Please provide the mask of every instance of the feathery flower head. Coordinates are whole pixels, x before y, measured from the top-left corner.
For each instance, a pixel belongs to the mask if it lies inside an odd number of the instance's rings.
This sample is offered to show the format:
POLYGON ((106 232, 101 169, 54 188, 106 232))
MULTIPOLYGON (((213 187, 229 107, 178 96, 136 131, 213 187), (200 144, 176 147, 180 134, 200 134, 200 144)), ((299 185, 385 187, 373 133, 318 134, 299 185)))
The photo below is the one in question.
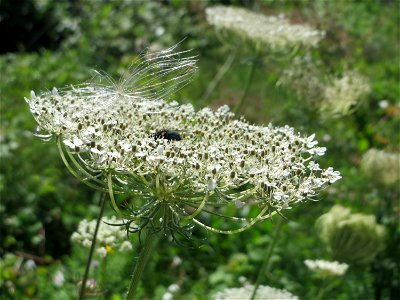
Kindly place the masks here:
POLYGON ((316 223, 317 228, 321 239, 326 245, 331 253, 333 258, 341 262, 365 264, 373 260, 377 253, 381 251, 384 247, 385 231, 384 226, 377 224, 375 216, 357 213, 353 214, 349 209, 339 205, 334 205, 329 212, 320 216, 316 223))
MULTIPOLYGON (((59 91, 55 89, 49 93, 44 93, 37 96, 33 93, 27 101, 41 129, 47 132, 44 137, 55 136, 63 160, 73 174, 89 186, 108 192, 115 211, 120 212, 114 193, 129 198, 129 212, 125 216, 138 224, 138 231, 148 224, 163 231, 173 228, 179 230, 194 223, 212 231, 222 233, 233 233, 247 229, 258 221, 268 218, 277 211, 291 208, 293 204, 316 196, 319 190, 341 178, 339 173, 331 168, 323 169, 314 161, 315 157, 324 155, 326 148, 317 146, 318 142, 314 140, 315 135, 303 136, 290 127, 255 126, 242 119, 235 119, 228 106, 222 106, 216 111, 206 108, 196 111, 191 104, 180 105, 176 102, 167 102, 153 89, 157 87, 152 78, 162 79, 165 72, 177 73, 172 89, 196 67, 192 58, 172 59, 177 55, 168 50, 166 56, 159 55, 157 60, 146 63, 147 70, 163 69, 151 73, 149 84, 142 78, 137 79, 131 73, 128 77, 140 84, 129 89, 116 90, 105 86, 91 84, 59 91), (219 230, 202 223, 208 219, 202 213, 229 219, 239 224, 235 230, 219 230), (246 205, 259 211, 249 218, 238 217, 246 205), (227 216, 223 214, 230 206, 237 214, 227 216)), ((163 88, 160 95, 166 95, 163 88)), ((136 73, 139 77, 146 73, 136 73)))
POLYGON ((323 74, 320 67, 321 62, 312 60, 311 56, 307 55, 303 57, 295 57, 290 67, 283 71, 277 85, 284 85, 294 90, 297 96, 320 112, 321 117, 328 118, 333 118, 347 115, 353 112, 361 102, 362 98, 368 94, 370 90, 369 80, 365 77, 354 70, 344 72, 340 77, 334 76, 328 76, 323 74))
MULTIPOLYGON (((260 285, 258 288, 254 299, 261 300, 298 300, 299 298, 287 291, 282 289, 278 289, 267 286, 260 285)), ((228 288, 216 294, 214 298, 216 300, 250 300, 253 292, 254 286, 249 284, 247 284, 240 288, 228 288)))
POLYGON ((283 15, 273 16, 267 16, 241 8, 224 6, 215 6, 206 8, 206 14, 208 23, 216 27, 217 31, 226 31, 235 33, 240 36, 257 44, 263 44, 270 47, 273 50, 283 50, 289 47, 301 46, 310 47, 315 47, 324 36, 324 32, 315 29, 307 25, 291 24, 287 18, 283 15))
MULTIPOLYGON (((96 241, 99 246, 96 251, 101 257, 105 257, 109 253, 113 251, 125 252, 131 250, 132 246, 130 242, 126 239, 126 232, 123 227, 112 225, 119 221, 117 219, 114 215, 112 218, 103 217, 99 229, 96 241)), ((79 223, 77 231, 72 234, 71 240, 85 247, 90 247, 91 245, 96 225, 96 220, 88 221, 85 219, 79 223)))
POLYGON ((318 260, 305 260, 304 262, 307 267, 311 270, 326 276, 340 276, 344 275, 347 270, 349 266, 345 263, 340 263, 336 261, 330 262, 332 261, 318 260))
POLYGON ((328 85, 325 86, 323 94, 323 98, 320 109, 323 114, 327 114, 333 117, 346 115, 353 112, 362 97, 369 93, 370 87, 368 80, 363 76, 355 71, 348 71, 339 78, 331 78, 328 85))
POLYGON ((400 153, 393 153, 382 150, 374 149, 370 149, 363 155, 361 163, 361 168, 367 176, 376 181, 386 186, 394 185, 400 182, 400 153))
POLYGON ((277 83, 277 86, 283 86, 287 87, 295 92, 298 98, 304 101, 308 105, 316 107, 320 104, 324 90, 324 82, 322 81, 323 75, 320 68, 322 62, 318 60, 314 60, 310 53, 303 56, 297 56, 292 59, 290 66, 283 70, 277 83))

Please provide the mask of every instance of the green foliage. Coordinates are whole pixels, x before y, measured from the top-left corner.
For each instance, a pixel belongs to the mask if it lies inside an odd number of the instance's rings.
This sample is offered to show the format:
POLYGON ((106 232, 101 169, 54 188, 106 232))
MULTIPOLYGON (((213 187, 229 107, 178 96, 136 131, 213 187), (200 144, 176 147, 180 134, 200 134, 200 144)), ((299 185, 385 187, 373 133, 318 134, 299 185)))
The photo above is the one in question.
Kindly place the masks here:
MULTIPOLYGON (((63 165, 54 142, 44 143, 34 136, 35 123, 24 100, 31 90, 39 91, 83 82, 91 78, 91 69, 102 69, 115 76, 122 73, 136 56, 148 46, 152 49, 166 48, 182 40, 180 49, 193 48, 199 58, 199 72, 193 83, 175 95, 176 99, 192 103, 197 107, 239 103, 253 58, 246 50, 238 49, 232 64, 214 90, 205 100, 202 96, 215 75, 233 50, 220 42, 205 20, 203 8, 218 1, 42 1, 34 1, 41 14, 49 14, 58 21, 49 36, 57 33, 61 43, 53 43, 51 48, 35 47, 38 52, 17 52, 0 55, 1 82, 0 127, 0 293, 6 299, 72 299, 76 297, 86 260, 87 250, 71 246, 70 236, 82 218, 93 219, 97 214, 99 196, 74 178, 63 165), (60 269, 65 277, 61 288, 54 285, 54 276, 60 269)), ((321 61, 323 74, 340 74, 347 69, 356 69, 371 80, 371 92, 354 113, 343 118, 323 121, 291 89, 275 86, 281 72, 291 65, 291 59, 258 58, 254 79, 242 112, 250 121, 261 124, 289 125, 316 136, 328 150, 322 164, 333 166, 341 171, 343 179, 326 191, 317 196, 318 202, 309 201, 294 208, 283 216, 289 220, 284 225, 263 284, 286 289, 304 299, 314 299, 318 291, 318 280, 306 269, 304 259, 329 258, 314 226, 315 220, 337 203, 344 205, 354 212, 375 215, 378 224, 384 225, 387 233, 385 247, 371 263, 361 266, 351 265, 344 279, 336 279, 334 287, 324 296, 337 299, 378 299, 395 299, 400 293, 400 262, 399 187, 378 187, 364 175, 358 165, 362 156, 369 148, 400 150, 399 119, 399 34, 397 1, 261 1, 230 1, 237 5, 245 4, 266 14, 286 13, 293 22, 310 23, 328 32, 320 47, 311 51, 312 58, 321 61)), ((273 219, 240 234, 227 236, 194 231, 194 237, 207 239, 199 249, 177 246, 166 239, 160 241, 143 278, 143 282, 138 292, 138 299, 161 299, 172 283, 180 286, 173 299, 210 299, 214 293, 226 287, 240 286, 242 277, 254 284, 267 248, 271 242, 277 219, 273 219)), ((96 278, 95 292, 105 299, 123 299, 140 247, 138 237, 132 236, 135 251, 109 256, 105 279, 101 279, 101 261, 98 257, 89 278, 96 278)), ((106 215, 112 215, 112 209, 107 206, 106 215)), ((18 47, 27 51, 31 47, 18 47)))

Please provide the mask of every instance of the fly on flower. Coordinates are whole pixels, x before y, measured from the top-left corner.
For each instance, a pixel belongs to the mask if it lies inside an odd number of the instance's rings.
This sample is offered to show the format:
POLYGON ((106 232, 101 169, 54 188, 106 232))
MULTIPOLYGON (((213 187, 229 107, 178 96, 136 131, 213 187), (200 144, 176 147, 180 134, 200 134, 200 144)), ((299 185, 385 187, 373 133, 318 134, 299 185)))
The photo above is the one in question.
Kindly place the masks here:
POLYGON ((169 141, 178 141, 182 140, 182 138, 178 132, 164 129, 160 130, 159 130, 154 133, 153 136, 156 140, 159 139, 165 139, 169 141))

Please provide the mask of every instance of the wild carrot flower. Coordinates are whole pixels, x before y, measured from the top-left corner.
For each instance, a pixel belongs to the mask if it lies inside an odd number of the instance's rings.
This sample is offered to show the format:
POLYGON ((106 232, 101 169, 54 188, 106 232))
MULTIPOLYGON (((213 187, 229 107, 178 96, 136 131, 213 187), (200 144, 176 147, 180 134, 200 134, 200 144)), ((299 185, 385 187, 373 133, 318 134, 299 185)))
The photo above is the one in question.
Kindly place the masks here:
MULTIPOLYGON (((99 231, 97 235, 97 242, 99 246, 96 251, 101 257, 105 257, 108 254, 112 252, 125 252, 131 250, 132 248, 130 241, 126 240, 126 231, 119 226, 111 225, 118 222, 115 216, 111 217, 112 218, 104 217, 102 219, 102 223, 100 224, 99 231)), ((90 247, 91 245, 96 225, 96 220, 88 221, 84 219, 79 223, 77 231, 72 234, 71 239, 74 242, 80 244, 85 247, 90 247)))
POLYGON ((353 112, 358 107, 362 99, 370 92, 370 86, 366 77, 353 70, 346 71, 340 76, 334 76, 327 74, 323 74, 320 61, 313 61, 309 55, 304 57, 296 57, 293 62, 290 68, 284 70, 277 84, 286 86, 294 90, 299 98, 306 102, 306 104, 314 107, 314 109, 320 112, 321 117, 328 118, 333 118, 347 115, 353 112))
POLYGON ((319 60, 314 60, 310 53, 305 54, 307 55, 294 57, 291 63, 287 68, 283 70, 277 83, 277 86, 284 86, 292 90, 306 105, 310 105, 317 109, 322 100, 322 96, 324 93, 324 84, 327 76, 322 73, 322 62, 319 60))
POLYGON ((304 136, 288 126, 280 127, 251 125, 245 119, 235 119, 228 106, 223 106, 215 111, 205 107, 197 112, 190 104, 180 105, 176 102, 167 102, 162 99, 165 95, 165 88, 159 93, 155 92, 156 88, 167 84, 164 74, 175 74, 167 90, 175 89, 195 68, 194 58, 181 58, 170 49, 147 59, 144 70, 136 69, 113 87, 91 84, 39 94, 32 93, 28 102, 41 130, 46 132, 45 137, 55 136, 64 161, 75 176, 90 186, 108 192, 116 212, 120 212, 119 199, 125 198, 129 211, 123 216, 139 224, 135 232, 148 225, 173 235, 177 232, 185 236, 192 223, 215 232, 230 233, 243 231, 259 221, 268 218, 277 211, 291 208, 294 204, 316 196, 319 190, 341 178, 339 173, 331 168, 323 169, 314 159, 325 154, 326 148, 318 147, 313 135, 304 136), (205 224, 213 216, 225 218, 238 224, 234 229, 217 229, 205 224), (248 218, 240 216, 245 207, 254 207, 255 214, 248 218), (113 195, 121 195, 118 199, 113 195))
MULTIPOLYGON (((216 300, 250 300, 253 292, 254 286, 250 285, 249 283, 244 286, 239 288, 228 288, 216 294, 214 298, 216 300)), ((259 300, 275 300, 279 299, 290 300, 298 300, 298 297, 285 290, 273 288, 268 286, 264 286, 260 285, 257 290, 257 292, 254 299, 259 300)))
POLYGON ((169 300, 174 299, 174 295, 180 290, 180 286, 178 284, 174 283, 175 284, 172 284, 168 287, 167 292, 163 294, 162 299, 163 300, 169 300))
POLYGON ((206 15, 208 23, 214 26, 219 33, 223 34, 227 32, 234 33, 240 37, 256 44, 267 46, 273 50, 282 50, 299 46, 311 47, 315 47, 324 36, 324 32, 315 29, 308 25, 292 24, 289 21, 284 15, 272 16, 268 16, 250 11, 242 8, 223 6, 215 6, 206 8, 206 15))
POLYGON ((340 276, 344 275, 348 268, 348 265, 345 263, 340 263, 336 261, 330 262, 332 261, 318 260, 305 260, 304 262, 307 267, 311 270, 326 276, 340 276))
POLYGON ((357 214, 351 213, 350 209, 338 205, 334 205, 329 212, 320 216, 316 223, 317 228, 319 232, 320 237, 325 244, 335 260, 342 262, 363 264, 372 261, 377 254, 384 248, 385 232, 384 226, 377 224, 375 216, 357 213, 357 214))
POLYGON ((354 71, 349 71, 344 73, 341 77, 331 78, 328 85, 325 86, 322 100, 320 108, 322 114, 328 114, 334 117, 346 115, 354 111, 362 98, 364 96, 370 92, 370 85, 365 77, 354 71))
POLYGON ((52 278, 52 280, 53 284, 57 287, 62 287, 65 281, 64 271, 61 267, 60 269, 56 271, 52 278))
POLYGON ((393 185, 400 182, 400 153, 388 152, 383 150, 373 149, 369 149, 363 156, 361 162, 361 168, 367 176, 368 176, 373 180, 387 186, 393 185))

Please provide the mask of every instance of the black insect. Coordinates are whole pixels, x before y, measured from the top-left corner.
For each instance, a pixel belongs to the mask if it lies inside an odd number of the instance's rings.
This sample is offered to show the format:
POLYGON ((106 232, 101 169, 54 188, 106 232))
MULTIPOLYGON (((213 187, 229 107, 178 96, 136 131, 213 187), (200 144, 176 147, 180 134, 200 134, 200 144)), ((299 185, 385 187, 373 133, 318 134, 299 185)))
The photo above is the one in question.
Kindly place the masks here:
POLYGON ((172 131, 163 129, 163 130, 156 131, 153 135, 155 139, 160 139, 160 138, 169 140, 170 141, 178 141, 182 140, 182 139, 179 133, 175 131, 172 131))

